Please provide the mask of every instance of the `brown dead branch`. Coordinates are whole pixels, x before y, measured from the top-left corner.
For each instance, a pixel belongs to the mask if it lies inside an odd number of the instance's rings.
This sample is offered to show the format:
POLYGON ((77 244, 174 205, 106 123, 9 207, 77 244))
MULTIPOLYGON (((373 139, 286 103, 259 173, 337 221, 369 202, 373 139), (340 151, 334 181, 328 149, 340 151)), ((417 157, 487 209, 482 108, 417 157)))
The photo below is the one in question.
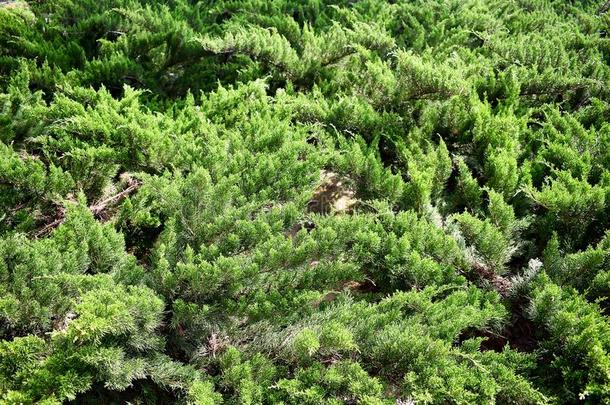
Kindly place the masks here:
MULTIPOLYGON (((137 180, 129 178, 128 182, 128 186, 120 192, 94 204, 88 207, 95 218, 103 220, 108 218, 108 210, 113 206, 131 194, 139 188, 140 184, 137 180)), ((35 231, 32 236, 37 239, 46 235, 63 223, 65 219, 65 209, 62 207, 58 207, 57 211, 52 220, 44 225, 43 227, 35 231)))
POLYGON ((117 194, 107 198, 89 207, 94 216, 99 218, 110 205, 120 201, 133 192, 139 187, 140 183, 132 179, 130 179, 128 187, 124 190, 117 194))
POLYGON ((473 265, 473 269, 478 275, 482 279, 486 281, 503 297, 508 296, 512 283, 508 279, 497 274, 486 266, 476 261, 473 265))

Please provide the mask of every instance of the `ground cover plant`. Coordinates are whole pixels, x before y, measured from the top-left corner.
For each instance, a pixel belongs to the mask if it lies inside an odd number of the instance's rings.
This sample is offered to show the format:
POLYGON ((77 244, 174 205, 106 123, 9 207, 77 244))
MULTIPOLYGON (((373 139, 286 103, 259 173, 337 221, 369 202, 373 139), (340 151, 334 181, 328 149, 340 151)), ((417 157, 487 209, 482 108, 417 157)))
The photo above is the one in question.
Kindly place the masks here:
POLYGON ((367 404, 485 404, 610 403, 610 36, 610 5, 600 0, 356 0, 168 0, 0 1, 0 403, 367 404))

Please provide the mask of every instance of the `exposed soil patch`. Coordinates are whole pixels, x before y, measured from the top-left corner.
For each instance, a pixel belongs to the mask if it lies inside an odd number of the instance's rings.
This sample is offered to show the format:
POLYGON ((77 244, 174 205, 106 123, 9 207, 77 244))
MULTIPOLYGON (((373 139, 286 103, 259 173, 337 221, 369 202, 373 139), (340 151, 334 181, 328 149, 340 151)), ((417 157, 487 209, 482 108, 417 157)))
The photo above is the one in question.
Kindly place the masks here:
POLYGON ((341 283, 340 284, 337 289, 329 292, 320 299, 314 302, 313 301, 313 306, 317 308, 324 303, 329 303, 335 300, 342 292, 347 291, 358 294, 374 293, 379 291, 379 287, 371 280, 367 279, 363 281, 348 280, 341 283))
POLYGON ((15 1, 11 0, 5 1, 0 0, 0 7, 9 8, 27 8, 29 7, 26 1, 15 1))
POLYGON ((357 202, 355 195, 355 191, 348 185, 349 179, 345 178, 334 172, 323 170, 321 174, 321 183, 308 205, 308 211, 313 213, 324 214, 338 213, 342 212, 351 213, 357 202))

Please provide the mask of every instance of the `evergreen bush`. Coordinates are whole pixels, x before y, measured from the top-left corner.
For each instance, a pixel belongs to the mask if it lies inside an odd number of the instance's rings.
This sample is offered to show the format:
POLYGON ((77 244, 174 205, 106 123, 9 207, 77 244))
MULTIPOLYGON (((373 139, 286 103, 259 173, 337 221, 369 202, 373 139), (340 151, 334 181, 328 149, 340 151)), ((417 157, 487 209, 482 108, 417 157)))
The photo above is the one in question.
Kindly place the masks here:
POLYGON ((92 0, 20 1, 0 1, 0 404, 114 403, 253 404, 485 404, 610 403, 610 66, 610 14, 604 1, 502 0, 280 0, 206 1, 92 0))

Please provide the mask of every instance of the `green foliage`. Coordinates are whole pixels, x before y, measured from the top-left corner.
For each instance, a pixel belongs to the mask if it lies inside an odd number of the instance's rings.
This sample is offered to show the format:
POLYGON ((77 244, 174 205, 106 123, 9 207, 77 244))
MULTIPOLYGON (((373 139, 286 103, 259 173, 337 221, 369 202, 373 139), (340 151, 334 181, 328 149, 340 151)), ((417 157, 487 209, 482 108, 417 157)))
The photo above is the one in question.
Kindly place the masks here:
POLYGON ((4 342, 0 354, 2 366, 2 384, 6 393, 2 399, 9 402, 18 397, 25 402, 74 400, 77 394, 84 392, 97 382, 112 390, 123 390, 132 385, 134 380, 150 378, 161 386, 173 389, 186 389, 197 377, 197 372, 193 369, 175 362, 160 352, 163 348, 163 339, 158 333, 163 307, 162 301, 150 290, 144 287, 111 286, 92 290, 82 295, 80 303, 74 306, 74 313, 69 316, 53 331, 49 342, 34 336, 15 339, 11 342, 4 342))
POLYGON ((610 292, 609 275, 609 265, 610 255, 608 239, 608 233, 605 237, 596 247, 590 247, 584 251, 562 255, 557 235, 555 233, 544 252, 544 263, 546 271, 555 282, 561 285, 568 285, 573 287, 591 299, 602 298, 607 297, 610 292))
POLYGON ((582 239, 585 238, 589 227, 596 218, 605 208, 606 193, 602 185, 592 185, 585 181, 576 179, 566 172, 558 172, 556 177, 544 185, 542 189, 531 192, 531 198, 547 212, 540 219, 543 231, 555 230, 562 235, 565 244, 582 244, 582 239))
MULTIPOLYGON (((304 320, 279 336, 272 329, 264 339, 272 352, 279 351, 280 355, 306 368, 297 374, 296 380, 280 381, 277 385, 295 399, 318 403, 333 389, 322 382, 345 365, 342 360, 324 371, 320 371, 320 365, 309 365, 315 360, 325 363, 334 359, 350 358, 358 361, 371 372, 389 379, 397 375, 404 376, 398 386, 399 396, 427 403, 436 403, 448 401, 485 403, 496 398, 504 398, 509 401, 534 403, 544 401, 544 397, 514 371, 531 366, 527 357, 508 350, 500 353, 479 352, 480 339, 458 340, 463 333, 471 328, 497 328, 502 321, 504 309, 494 293, 483 293, 475 288, 448 293, 430 288, 421 291, 399 292, 374 304, 345 300, 304 320), (515 384, 519 385, 520 391, 513 390, 515 384)), ((370 379, 366 373, 351 365, 355 369, 349 381, 347 394, 365 402, 365 397, 353 391, 355 387, 366 387, 367 400, 387 398, 375 382, 350 382, 357 378, 370 379)))
POLYGON ((474 253, 475 260, 480 259, 487 266, 497 273, 503 273, 505 264, 510 260, 515 248, 511 244, 510 239, 502 232, 502 228, 492 222, 489 218, 482 220, 468 213, 457 214, 453 217, 458 224, 460 231, 466 242, 474 248, 474 253))
POLYGON ((214 405, 222 402, 222 396, 218 393, 214 392, 213 385, 210 381, 195 381, 190 388, 188 392, 188 399, 187 403, 195 405, 214 405))
POLYGON ((558 371, 562 379, 553 382, 559 385, 564 397, 569 401, 583 400, 591 403, 604 402, 609 395, 610 379, 610 359, 608 355, 610 348, 610 325, 606 317, 600 314, 597 305, 587 302, 572 290, 568 289, 564 290, 544 276, 538 280, 533 292, 533 297, 529 310, 530 317, 544 326, 550 337, 546 343, 552 359, 548 367, 558 371))
POLYGON ((610 291, 610 74, 607 6, 592 2, 470 0, 462 1, 303 0, 245 1, 58 0, 51 2, 10 1, 0 3, 0 403, 296 403, 327 404, 454 403, 459 404, 608 403, 608 298, 610 291))
POLYGON ((383 388, 378 379, 370 376, 363 370, 359 364, 349 361, 339 361, 326 368, 321 364, 298 370, 293 379, 281 379, 274 387, 280 393, 276 396, 287 403, 304 403, 308 404, 331 403, 341 403, 347 401, 354 401, 365 404, 382 404, 392 402, 384 398, 382 390, 383 388))

